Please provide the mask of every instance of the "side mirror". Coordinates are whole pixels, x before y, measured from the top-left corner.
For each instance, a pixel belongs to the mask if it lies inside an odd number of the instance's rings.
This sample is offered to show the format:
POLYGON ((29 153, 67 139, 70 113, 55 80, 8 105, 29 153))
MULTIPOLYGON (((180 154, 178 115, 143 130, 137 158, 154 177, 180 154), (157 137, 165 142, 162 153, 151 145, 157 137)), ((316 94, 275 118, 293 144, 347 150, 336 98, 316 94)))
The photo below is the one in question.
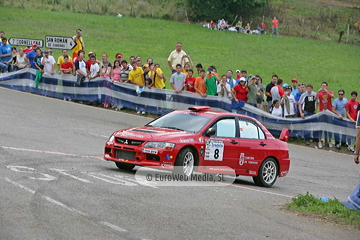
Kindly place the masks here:
POLYGON ((216 131, 214 128, 209 128, 208 130, 207 128, 206 134, 205 132, 206 136, 210 137, 214 135, 215 135, 216 131))
POLYGON ((289 130, 285 128, 283 129, 282 129, 279 140, 286 142, 288 141, 289 137, 289 130))

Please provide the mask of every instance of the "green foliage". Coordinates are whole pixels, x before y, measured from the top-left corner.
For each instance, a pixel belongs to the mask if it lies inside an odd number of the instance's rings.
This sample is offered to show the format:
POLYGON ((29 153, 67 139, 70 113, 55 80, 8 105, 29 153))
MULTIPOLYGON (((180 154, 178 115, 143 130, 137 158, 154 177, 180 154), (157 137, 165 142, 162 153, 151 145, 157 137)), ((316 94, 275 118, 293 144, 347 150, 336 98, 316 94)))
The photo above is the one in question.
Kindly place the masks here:
POLYGON ((324 202, 320 199, 316 198, 311 194, 308 191, 305 195, 301 194, 294 198, 292 200, 285 208, 297 211, 306 212, 317 213, 330 216, 340 220, 346 224, 353 225, 360 229, 360 212, 355 210, 351 210, 347 208, 337 199, 329 199, 329 202, 324 202))
POLYGON ((244 13, 250 13, 254 9, 260 7, 265 6, 268 0, 211 0, 213 1, 205 0, 187 0, 188 9, 189 15, 189 19, 193 21, 205 21, 223 19, 221 18, 230 19, 237 14, 244 13))

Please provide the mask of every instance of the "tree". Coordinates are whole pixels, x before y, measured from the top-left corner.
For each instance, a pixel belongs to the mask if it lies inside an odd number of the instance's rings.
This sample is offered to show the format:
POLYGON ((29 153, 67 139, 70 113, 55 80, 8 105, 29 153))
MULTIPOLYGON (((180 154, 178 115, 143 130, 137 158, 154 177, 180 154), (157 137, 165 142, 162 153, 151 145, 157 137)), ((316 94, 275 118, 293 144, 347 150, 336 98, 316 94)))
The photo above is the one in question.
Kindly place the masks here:
POLYGON ((205 21, 222 19, 223 18, 230 19, 234 16, 245 10, 250 13, 252 9, 264 6, 267 4, 268 0, 186 0, 187 4, 189 19, 193 21, 205 21))

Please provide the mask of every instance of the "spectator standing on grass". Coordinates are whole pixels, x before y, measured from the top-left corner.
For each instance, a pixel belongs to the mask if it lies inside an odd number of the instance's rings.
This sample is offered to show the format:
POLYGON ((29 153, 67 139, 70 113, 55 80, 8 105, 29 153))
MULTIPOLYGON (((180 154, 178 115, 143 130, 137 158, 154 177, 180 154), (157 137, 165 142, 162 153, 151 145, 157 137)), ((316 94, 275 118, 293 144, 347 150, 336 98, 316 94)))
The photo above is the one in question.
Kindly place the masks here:
POLYGON ((292 89, 291 96, 292 94, 295 98, 295 95, 299 92, 298 87, 298 80, 295 78, 293 78, 291 82, 292 82, 292 89))
POLYGON ((194 70, 190 69, 188 71, 188 77, 186 79, 185 84, 187 91, 191 92, 196 93, 195 87, 194 89, 196 79, 193 75, 193 71, 194 70))
MULTIPOLYGON (((332 104, 332 112, 336 114, 339 118, 339 119, 343 119, 346 118, 346 105, 348 101, 346 98, 344 98, 345 91, 343 90, 339 90, 338 93, 338 98, 335 99, 332 104)), ((346 135, 342 134, 342 138, 340 141, 340 134, 338 133, 334 133, 335 143, 335 147, 340 150, 342 144, 346 145, 346 135)))
MULTIPOLYGON (((356 122, 358 112, 359 102, 357 99, 357 95, 358 95, 356 91, 352 91, 351 94, 351 99, 347 102, 346 107, 346 114, 348 118, 351 122, 356 122)), ((350 140, 348 143, 348 150, 354 152, 354 147, 352 146, 350 140)))
POLYGON ((285 91, 285 93, 282 99, 280 104, 284 106, 284 111, 283 109, 284 114, 283 116, 287 118, 294 118, 296 117, 295 110, 295 99, 293 95, 291 95, 292 89, 292 87, 290 86, 288 86, 285 91))
MULTIPOLYGON (((283 88, 281 88, 283 81, 282 79, 278 79, 275 86, 271 88, 270 92, 272 97, 273 102, 275 100, 276 100, 280 101, 283 96, 284 96, 284 92, 283 88)), ((287 87, 288 85, 286 84, 285 86, 285 83, 283 87, 287 87)))
POLYGON ((71 74, 73 69, 73 63, 69 61, 69 56, 65 55, 67 56, 64 56, 64 61, 60 66, 60 73, 65 74, 71 74))
POLYGON ((220 80, 216 71, 215 67, 209 67, 208 71, 208 75, 206 77, 206 81, 207 95, 217 95, 217 85, 220 80))
POLYGON ((275 99, 277 100, 273 100, 273 104, 271 105, 270 110, 271 114, 278 117, 282 117, 282 113, 283 111, 279 100, 275 99))
POLYGON ((179 63, 182 66, 190 60, 184 56, 188 56, 187 55, 182 49, 182 44, 181 42, 177 42, 175 50, 171 52, 168 58, 168 65, 173 74, 176 73, 176 67, 179 63))
POLYGON ((52 75, 55 73, 54 69, 56 61, 55 60, 53 56, 51 56, 49 51, 47 50, 46 49, 44 56, 41 60, 41 64, 44 65, 44 73, 48 73, 52 75))
POLYGON ((266 30, 266 26, 264 22, 261 22, 258 29, 260 32, 260 34, 263 34, 266 30))
POLYGON ((236 84, 236 80, 235 80, 232 78, 233 72, 232 70, 228 70, 226 76, 226 81, 228 85, 229 83, 230 89, 234 89, 233 88, 236 84))
POLYGON ((121 81, 124 82, 128 82, 129 76, 130 71, 131 71, 130 67, 127 62, 126 60, 122 60, 121 62, 122 68, 120 73, 121 81))
POLYGON ((84 81, 86 80, 87 74, 86 64, 84 60, 84 56, 85 52, 82 50, 81 49, 78 53, 78 58, 75 63, 75 67, 77 78, 77 86, 81 86, 84 81))
POLYGON ((61 64, 64 63, 65 60, 64 59, 65 56, 68 56, 68 62, 69 61, 70 62, 72 62, 72 58, 70 56, 69 58, 68 53, 66 49, 63 49, 62 51, 62 55, 58 57, 57 64, 58 70, 60 73, 61 64))
POLYGON ((236 76, 235 81, 236 79, 236 84, 238 84, 238 82, 241 77, 241 71, 240 70, 236 70, 236 76))
POLYGON ((102 56, 102 60, 100 70, 100 76, 106 78, 110 79, 112 69, 112 65, 111 64, 108 60, 108 55, 105 53, 103 53, 102 56))
POLYGON ((155 64, 151 63, 149 66, 150 70, 148 74, 149 76, 152 80, 153 84, 155 88, 163 89, 167 88, 165 86, 165 83, 166 79, 164 74, 160 67, 160 64, 155 64))
POLYGON ((113 67, 111 74, 111 78, 112 82, 118 82, 120 81, 121 65, 119 60, 115 60, 113 64, 114 64, 113 67))
POLYGON ((295 98, 295 103, 296 115, 297 117, 301 117, 300 114, 299 107, 298 109, 299 104, 298 103, 301 96, 306 90, 306 84, 304 83, 300 83, 302 84, 298 85, 298 93, 296 93, 295 98))
POLYGON ((32 51, 27 54, 26 53, 26 57, 25 59, 27 62, 28 66, 34 69, 39 69, 35 66, 34 59, 36 56, 37 55, 36 52, 38 48, 37 49, 37 44, 33 43, 35 44, 32 44, 32 51))
POLYGON ((270 83, 268 85, 267 83, 266 90, 266 94, 267 98, 266 100, 268 104, 268 109, 270 109, 270 106, 274 103, 272 102, 273 100, 271 94, 271 89, 276 85, 278 78, 278 76, 276 75, 272 75, 272 79, 270 83))
POLYGON ((246 86, 246 81, 244 77, 240 78, 240 84, 236 85, 232 90, 232 96, 236 103, 239 103, 239 99, 241 101, 247 102, 248 98, 248 96, 247 95, 249 90, 248 89, 246 86))
POLYGON ((279 22, 276 18, 275 16, 274 19, 272 21, 272 31, 271 36, 273 36, 276 31, 276 36, 278 36, 278 28, 279 22))
POLYGON ((2 39, 2 44, 0 47, 0 55, 1 59, 0 66, 3 70, 3 72, 8 72, 9 69, 11 71, 12 53, 12 49, 11 45, 7 43, 7 39, 8 38, 4 37, 2 39))
MULTIPOLYGON (((302 94, 298 102, 298 104, 300 115, 303 119, 307 116, 310 116, 316 113, 316 107, 317 93, 313 91, 313 87, 310 83, 306 87, 307 91, 302 94)), ((310 145, 310 134, 309 130, 304 132, 305 137, 305 141, 306 145, 310 145)), ((317 135, 319 135, 315 132, 313 132, 313 140, 318 141, 317 135)), ((320 145, 319 142, 318 145, 320 145)))
POLYGON ((213 30, 216 29, 216 24, 212 19, 209 23, 209 28, 213 30))
POLYGON ((26 57, 23 49, 20 48, 19 50, 19 54, 16 59, 16 63, 15 61, 14 67, 16 70, 20 70, 26 68, 27 66, 26 60, 25 59, 26 57))
POLYGON ((93 54, 90 58, 91 63, 89 75, 89 81, 100 76, 100 68, 98 63, 97 62, 95 54, 94 56, 93 54))
POLYGON ((247 103, 255 107, 257 107, 257 96, 261 94, 259 93, 260 87, 257 86, 255 82, 256 76, 252 76, 250 82, 249 80, 248 89, 248 98, 247 103))
POLYGON ((74 59, 79 56, 79 51, 83 50, 83 51, 85 50, 85 46, 84 41, 81 35, 82 35, 82 31, 81 29, 77 29, 76 31, 76 35, 73 37, 73 41, 76 42, 76 46, 72 49, 72 58, 74 59))
POLYGON ((257 96, 257 107, 262 109, 263 110, 264 110, 262 106, 262 104, 264 100, 264 96, 265 88, 263 84, 262 83, 262 79, 259 75, 255 75, 255 83, 257 86, 259 90, 258 92, 259 94, 257 96))
MULTIPOLYGON (((332 91, 328 90, 327 91, 328 83, 326 82, 322 82, 321 87, 318 91, 317 94, 317 98, 318 102, 317 106, 319 107, 319 111, 321 112, 325 110, 327 110, 331 111, 332 109, 332 100, 330 99, 334 98, 334 95, 332 91)), ((333 146, 331 142, 331 137, 329 133, 325 131, 324 134, 325 135, 324 137, 328 142, 328 146, 331 148, 333 146)), ((321 130, 320 135, 319 143, 321 143, 321 138, 322 132, 321 130)), ((321 146, 319 148, 323 147, 322 146, 322 144, 318 144, 321 146)))
MULTIPOLYGON (((0 31, 0 42, 1 40, 0 46, 3 45, 3 38, 5 38, 5 34, 4 31, 0 31)), ((6 40, 6 45, 8 43, 6 40)))
POLYGON ((221 80, 218 84, 217 87, 217 92, 218 96, 225 97, 229 98, 231 101, 232 97, 230 84, 227 83, 227 75, 222 75, 221 80))
POLYGON ((354 156, 354 162, 357 164, 359 164, 360 145, 360 112, 358 112, 356 124, 357 131, 355 147, 354 156))
POLYGON ((205 71, 206 70, 202 69, 200 71, 200 76, 196 78, 195 84, 194 88, 196 92, 200 94, 202 97, 206 97, 207 96, 206 91, 207 93, 206 84, 205 75, 205 71))
POLYGON ((203 68, 202 64, 200 63, 199 62, 196 66, 197 72, 198 72, 198 76, 200 76, 200 72, 203 68))
POLYGON ((141 67, 137 67, 137 65, 136 61, 133 61, 131 64, 133 68, 129 73, 129 76, 128 81, 135 85, 136 85, 140 88, 143 88, 145 84, 144 73, 143 69, 141 67))
POLYGON ((185 84, 186 79, 186 75, 182 72, 182 68, 181 64, 177 64, 176 67, 176 72, 171 76, 170 81, 171 86, 174 90, 176 93, 180 93, 183 91, 185 84))

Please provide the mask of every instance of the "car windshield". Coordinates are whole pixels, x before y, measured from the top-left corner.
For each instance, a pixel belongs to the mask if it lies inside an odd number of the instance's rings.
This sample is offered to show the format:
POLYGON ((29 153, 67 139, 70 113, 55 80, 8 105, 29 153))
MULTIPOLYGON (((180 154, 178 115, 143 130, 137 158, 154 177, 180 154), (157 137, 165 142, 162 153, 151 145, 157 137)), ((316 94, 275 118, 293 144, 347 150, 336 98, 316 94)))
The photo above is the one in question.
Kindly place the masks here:
POLYGON ((170 113, 165 115, 153 121, 146 125, 147 126, 166 128, 185 131, 192 132, 198 132, 209 122, 211 118, 205 116, 201 116, 195 113, 186 113, 172 112, 170 113))

